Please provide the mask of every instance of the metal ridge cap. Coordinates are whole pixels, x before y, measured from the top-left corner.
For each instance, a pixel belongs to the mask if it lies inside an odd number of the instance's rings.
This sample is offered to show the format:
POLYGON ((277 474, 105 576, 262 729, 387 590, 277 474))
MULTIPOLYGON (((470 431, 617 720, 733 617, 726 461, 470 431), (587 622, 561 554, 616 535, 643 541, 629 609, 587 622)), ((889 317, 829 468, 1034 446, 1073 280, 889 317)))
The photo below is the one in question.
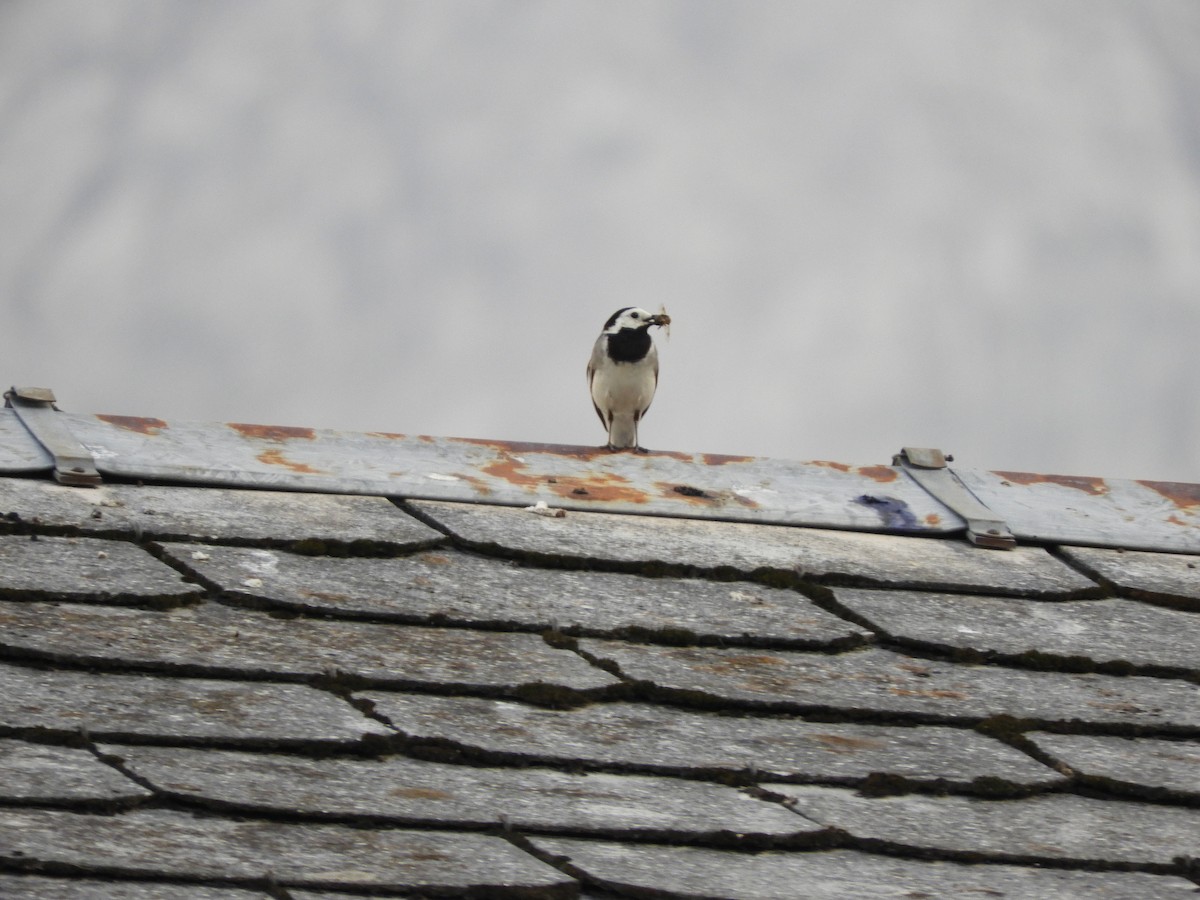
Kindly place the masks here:
MULTIPOLYGON (((837 462, 665 451, 612 453, 600 447, 237 423, 166 421, 159 418, 55 412, 72 435, 90 453, 101 476, 179 484, 371 495, 520 506, 542 502, 561 509, 934 536, 965 533, 968 523, 898 465, 853 466, 837 462)), ((1075 544, 1200 554, 1200 485, 955 468, 952 475, 1022 542, 1075 544)), ((53 461, 10 409, 0 410, 0 474, 33 474, 52 471, 53 461)))
POLYGON ((963 525, 892 466, 853 466, 822 461, 807 463, 756 457, 662 451, 613 453, 599 447, 247 424, 176 422, 141 417, 63 414, 104 474, 128 479, 151 478, 186 483, 366 494, 527 506, 539 501, 568 510, 611 512, 906 533, 945 533, 961 530, 963 525))

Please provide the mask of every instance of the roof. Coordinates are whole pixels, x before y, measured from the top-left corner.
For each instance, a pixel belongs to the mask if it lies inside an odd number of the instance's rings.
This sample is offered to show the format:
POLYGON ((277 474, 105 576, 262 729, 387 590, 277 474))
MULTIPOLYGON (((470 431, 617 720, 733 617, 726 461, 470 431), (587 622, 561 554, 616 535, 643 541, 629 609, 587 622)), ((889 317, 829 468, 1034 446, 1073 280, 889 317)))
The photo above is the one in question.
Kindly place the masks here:
POLYGON ((6 409, 0 419, 0 795, 0 896, 235 900, 363 896, 836 898, 989 896, 1131 898, 1193 896, 1200 878, 1200 576, 1195 485, 1139 485, 954 470, 977 504, 987 482, 1027 490, 1019 504, 980 503, 1017 536, 1013 550, 974 545, 945 482, 929 490, 903 465, 861 467, 679 454, 597 454, 593 450, 359 435, 328 442, 301 430, 51 414, 57 437, 6 409), (59 483, 68 457, 98 472, 90 487, 59 483), (244 442, 238 464, 228 460, 225 434, 244 442), (389 445, 391 458, 350 450, 389 445))

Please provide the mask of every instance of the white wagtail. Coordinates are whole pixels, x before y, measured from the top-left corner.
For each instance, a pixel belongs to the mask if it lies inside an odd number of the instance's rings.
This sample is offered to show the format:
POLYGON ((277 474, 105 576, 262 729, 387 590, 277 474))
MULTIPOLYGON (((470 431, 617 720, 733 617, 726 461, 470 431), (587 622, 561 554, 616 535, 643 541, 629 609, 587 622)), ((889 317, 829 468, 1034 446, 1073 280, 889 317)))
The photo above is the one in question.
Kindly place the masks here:
POLYGON ((618 310, 607 321, 595 344, 587 369, 589 387, 594 407, 608 433, 608 450, 642 449, 638 443, 638 423, 651 404, 658 381, 658 361, 657 352, 648 330, 651 325, 669 326, 671 319, 664 311, 656 315, 635 306, 618 310))

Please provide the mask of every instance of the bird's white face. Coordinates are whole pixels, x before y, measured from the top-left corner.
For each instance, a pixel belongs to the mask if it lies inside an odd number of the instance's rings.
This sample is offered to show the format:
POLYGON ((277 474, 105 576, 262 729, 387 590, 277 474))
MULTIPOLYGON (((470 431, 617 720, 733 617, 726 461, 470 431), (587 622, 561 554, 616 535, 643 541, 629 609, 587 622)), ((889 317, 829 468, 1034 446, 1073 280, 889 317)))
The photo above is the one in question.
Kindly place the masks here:
POLYGON ((606 324, 604 331, 613 335, 623 329, 637 329, 659 324, 659 317, 652 314, 645 309, 633 307, 620 310, 612 316, 606 324))

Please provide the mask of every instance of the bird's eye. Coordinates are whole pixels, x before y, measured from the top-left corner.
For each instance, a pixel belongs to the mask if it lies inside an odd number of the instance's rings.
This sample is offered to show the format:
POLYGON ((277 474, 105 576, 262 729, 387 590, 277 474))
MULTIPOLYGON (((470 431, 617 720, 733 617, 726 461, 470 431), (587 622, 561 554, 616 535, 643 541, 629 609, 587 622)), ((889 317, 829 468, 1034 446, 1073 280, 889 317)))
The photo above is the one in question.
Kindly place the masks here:
POLYGON ((639 313, 635 312, 631 313, 631 315, 632 319, 639 319, 640 317, 639 313))

